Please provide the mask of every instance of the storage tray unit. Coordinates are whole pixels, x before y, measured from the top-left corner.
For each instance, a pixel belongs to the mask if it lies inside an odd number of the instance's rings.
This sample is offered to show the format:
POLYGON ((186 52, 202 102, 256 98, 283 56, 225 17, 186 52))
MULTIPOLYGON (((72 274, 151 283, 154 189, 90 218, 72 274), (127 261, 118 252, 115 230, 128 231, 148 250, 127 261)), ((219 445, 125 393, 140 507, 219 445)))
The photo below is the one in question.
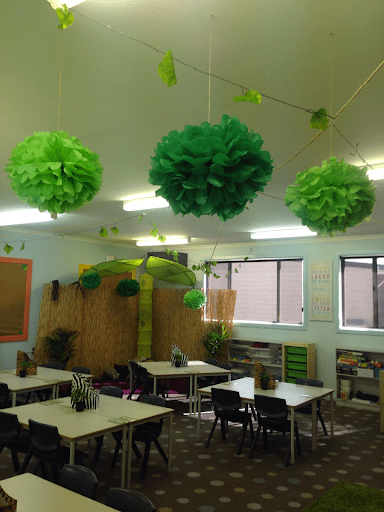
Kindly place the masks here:
POLYGON ((296 383, 296 378, 316 378, 315 359, 315 343, 298 343, 290 342, 283 344, 283 381, 292 383, 296 383))

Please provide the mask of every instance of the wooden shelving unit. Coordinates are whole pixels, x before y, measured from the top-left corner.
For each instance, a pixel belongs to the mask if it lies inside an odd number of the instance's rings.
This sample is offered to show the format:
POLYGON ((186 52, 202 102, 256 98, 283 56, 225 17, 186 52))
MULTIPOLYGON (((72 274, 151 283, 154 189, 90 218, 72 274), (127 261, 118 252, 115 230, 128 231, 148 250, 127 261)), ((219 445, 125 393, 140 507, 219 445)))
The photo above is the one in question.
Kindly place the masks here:
POLYGON ((283 345, 282 357, 283 377, 283 381, 295 383, 297 377, 309 378, 316 379, 316 356, 315 343, 284 342, 283 345))

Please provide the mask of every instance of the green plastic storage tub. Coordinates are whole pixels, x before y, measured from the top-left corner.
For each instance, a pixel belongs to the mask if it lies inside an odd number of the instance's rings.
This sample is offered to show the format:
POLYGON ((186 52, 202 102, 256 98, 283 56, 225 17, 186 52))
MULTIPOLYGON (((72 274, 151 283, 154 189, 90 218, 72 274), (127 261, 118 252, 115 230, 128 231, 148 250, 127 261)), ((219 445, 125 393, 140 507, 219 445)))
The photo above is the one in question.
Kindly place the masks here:
POLYGON ((307 372, 300 371, 296 370, 288 370, 287 372, 287 376, 290 378, 297 378, 295 377, 307 378, 307 372))
POLYGON ((287 354, 286 359, 288 360, 286 361, 294 362, 307 363, 307 356, 305 355, 287 354))
POLYGON ((288 354, 307 355, 307 348, 305 347, 287 346, 285 349, 287 353, 288 354))
POLYGON ((287 362, 286 364, 286 368, 289 370, 298 370, 306 372, 307 370, 307 365, 298 363, 287 362))

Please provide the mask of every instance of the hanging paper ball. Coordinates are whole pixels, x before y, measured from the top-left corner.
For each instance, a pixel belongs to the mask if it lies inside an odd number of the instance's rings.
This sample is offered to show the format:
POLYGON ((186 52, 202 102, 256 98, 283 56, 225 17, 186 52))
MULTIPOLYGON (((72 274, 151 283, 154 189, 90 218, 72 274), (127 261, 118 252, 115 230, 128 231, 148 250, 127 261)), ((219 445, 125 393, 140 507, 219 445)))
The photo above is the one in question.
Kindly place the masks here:
POLYGON ((261 150, 263 141, 259 135, 249 131, 245 124, 241 124, 237 117, 231 117, 224 115, 220 124, 212 126, 206 121, 199 126, 186 126, 184 132, 172 131, 159 142, 152 161, 152 168, 149 173, 149 183, 160 186, 155 195, 165 197, 174 213, 183 215, 191 213, 197 217, 217 214, 223 222, 241 213, 248 202, 252 202, 257 196, 256 192, 264 190, 264 186, 270 181, 273 169, 270 153, 261 150))
POLYGON ((117 288, 118 293, 122 296, 125 297, 135 296, 140 290, 140 286, 139 282, 135 280, 123 279, 118 283, 117 288))
POLYGON ((100 285, 101 281, 101 277, 95 272, 96 273, 91 273, 85 276, 81 279, 81 282, 84 287, 88 289, 94 289, 98 287, 100 285))
POLYGON ((185 295, 183 300, 184 304, 186 307, 191 309, 196 310, 200 308, 204 305, 206 301, 206 297, 202 291, 193 289, 193 290, 188 291, 185 295))
POLYGON ((11 186, 18 197, 32 207, 36 207, 41 211, 48 211, 52 213, 62 213, 77 209, 90 201, 100 189, 102 169, 98 155, 82 145, 76 137, 69 137, 67 132, 59 131, 41 132, 25 138, 24 142, 19 142, 12 151, 6 171, 12 181, 11 186))
POLYGON ((284 200, 289 209, 302 220, 302 224, 308 226, 312 231, 316 231, 321 235, 329 234, 332 236, 338 231, 345 233, 347 228, 355 226, 371 215, 374 206, 375 198, 374 192, 375 187, 369 179, 366 173, 366 168, 362 169, 347 163, 342 159, 339 163, 335 157, 331 157, 328 162, 324 160, 321 167, 312 167, 305 171, 298 173, 295 185, 288 186, 284 200))

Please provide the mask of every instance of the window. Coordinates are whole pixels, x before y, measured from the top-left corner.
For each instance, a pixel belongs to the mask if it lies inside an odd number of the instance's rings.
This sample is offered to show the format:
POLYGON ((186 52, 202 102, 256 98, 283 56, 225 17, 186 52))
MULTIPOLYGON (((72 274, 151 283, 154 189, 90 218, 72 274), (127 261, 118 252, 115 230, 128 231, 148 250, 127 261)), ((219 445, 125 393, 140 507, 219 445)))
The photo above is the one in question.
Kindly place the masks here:
POLYGON ((342 311, 342 326, 351 328, 384 329, 384 256, 375 256, 373 257, 341 257, 342 311))
POLYGON ((237 290, 237 294, 234 319, 235 322, 259 322, 303 325, 303 259, 290 259, 288 260, 269 260, 233 261, 219 262, 214 268, 215 273, 221 277, 216 278, 211 275, 207 278, 207 289, 230 289, 237 290))

